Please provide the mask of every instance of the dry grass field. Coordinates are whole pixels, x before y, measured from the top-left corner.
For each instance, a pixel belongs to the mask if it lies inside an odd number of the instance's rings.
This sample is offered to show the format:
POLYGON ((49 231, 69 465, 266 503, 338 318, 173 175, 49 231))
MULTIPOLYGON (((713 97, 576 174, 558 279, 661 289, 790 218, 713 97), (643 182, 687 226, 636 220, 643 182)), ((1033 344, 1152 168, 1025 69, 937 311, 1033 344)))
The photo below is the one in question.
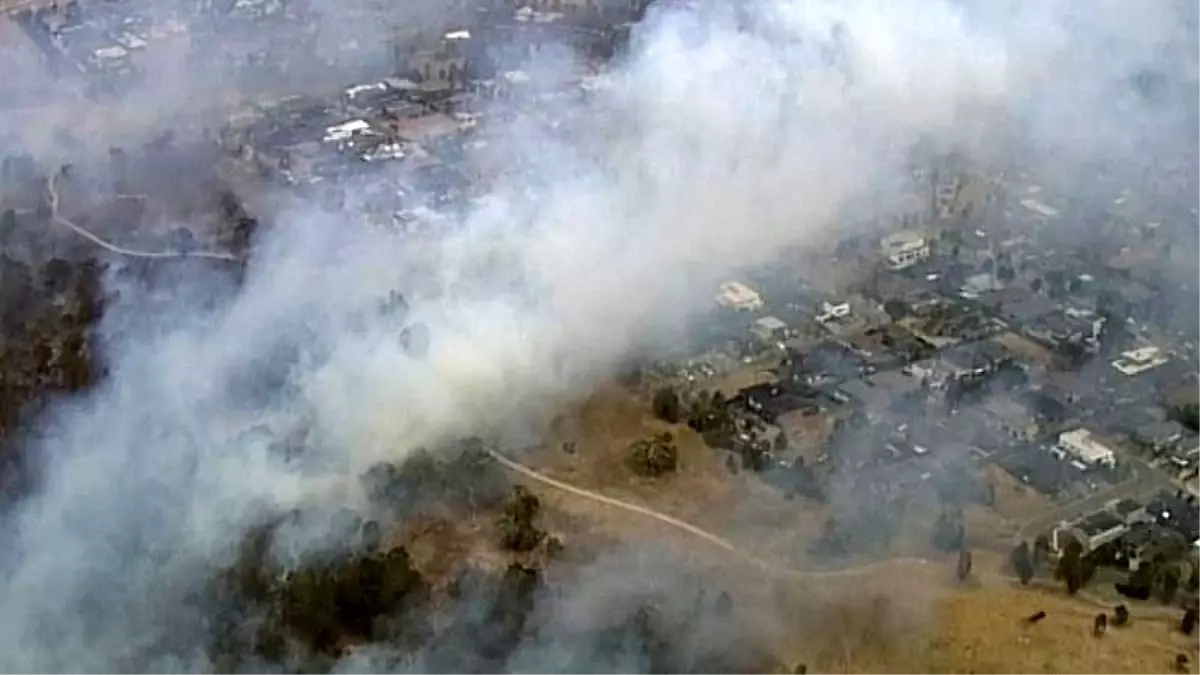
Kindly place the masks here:
MULTIPOLYGON (((543 504, 537 524, 566 545, 563 573, 614 553, 652 551, 649 575, 668 581, 686 567, 713 587, 728 590, 734 599, 738 622, 769 647, 778 672, 790 672, 801 663, 811 672, 1173 672, 1177 654, 1186 654, 1193 673, 1200 658, 1195 641, 1176 632, 1179 612, 1131 602, 1132 622, 1097 638, 1091 634, 1093 616, 1109 607, 1087 593, 1071 598, 1054 582, 1039 581, 1025 588, 1009 578, 1005 552, 976 548, 973 577, 962 583, 955 578, 953 555, 925 561, 842 561, 847 565, 868 565, 847 573, 807 575, 805 560, 790 553, 818 534, 824 516, 820 506, 800 500, 786 501, 775 491, 741 474, 730 474, 719 457, 686 428, 663 424, 649 416, 646 402, 615 387, 598 393, 548 431, 546 447, 521 461, 560 481, 677 517, 731 540, 742 553, 733 553, 671 525, 520 476, 512 477, 535 492, 543 504), (638 478, 624 463, 628 444, 666 429, 676 435, 681 461, 678 473, 654 480, 638 478), (1034 625, 1025 619, 1041 610, 1047 617, 1034 625), (574 454, 561 451, 565 440, 577 443, 574 454)), ((515 557, 496 548, 494 516, 482 514, 472 518, 432 518, 410 524, 401 536, 424 575, 447 580, 462 560, 496 569, 515 557)), ((997 506, 1015 518, 1043 506, 1018 486, 997 485, 997 506)), ((972 528, 991 527, 999 541, 1010 519, 982 512, 966 514, 972 528)), ((537 562, 546 554, 540 550, 523 556, 526 562, 537 562)))

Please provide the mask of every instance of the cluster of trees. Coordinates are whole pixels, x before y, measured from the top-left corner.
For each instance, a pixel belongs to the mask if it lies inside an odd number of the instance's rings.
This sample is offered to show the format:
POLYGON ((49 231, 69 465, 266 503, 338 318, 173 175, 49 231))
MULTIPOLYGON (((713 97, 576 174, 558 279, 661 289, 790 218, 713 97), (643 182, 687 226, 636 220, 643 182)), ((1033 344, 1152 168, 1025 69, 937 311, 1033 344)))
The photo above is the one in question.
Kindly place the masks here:
POLYGON ((1094 559, 1085 555, 1082 544, 1073 538, 1068 539, 1055 569, 1055 578, 1065 583, 1068 594, 1075 594, 1091 579, 1094 574, 1096 567, 1094 559))
POLYGON ((728 410, 727 401, 720 391, 709 393, 701 391, 685 400, 676 390, 670 387, 663 387, 655 392, 652 401, 652 409, 657 417, 671 424, 685 423, 691 428, 702 435, 706 443, 712 448, 733 448, 736 431, 736 420, 733 414, 728 410))
POLYGON ((639 476, 654 478, 676 471, 679 462, 678 449, 675 444, 673 436, 668 432, 662 432, 649 439, 642 439, 635 442, 630 446, 627 463, 631 470, 639 476))
POLYGON ((519 552, 527 552, 533 550, 546 539, 547 533, 534 524, 540 509, 540 500, 525 488, 519 485, 514 487, 512 493, 496 523, 499 543, 503 549, 519 552))
MULTIPOLYGON (((355 546, 342 556, 314 556, 290 570, 280 566, 269 553, 278 522, 255 529, 245 540, 237 561, 218 575, 211 597, 217 605, 213 625, 213 653, 219 656, 219 670, 227 672, 260 659, 281 664, 293 645, 303 646, 309 657, 338 656, 346 645, 395 637, 396 626, 390 624, 407 608, 421 602, 428 587, 403 547, 385 551, 355 546)), ((369 532, 379 526, 363 523, 359 531, 369 532)), ((374 535, 365 534, 364 540, 374 539, 374 535)))
MULTIPOLYGON (((686 401, 673 388, 665 387, 655 392, 652 402, 652 407, 657 417, 670 423, 686 423, 690 428, 699 433, 710 448, 729 450, 739 459, 728 458, 727 465, 732 473, 742 468, 760 473, 772 467, 772 444, 761 437, 754 428, 746 428, 740 431, 737 416, 729 407, 729 402, 720 391, 707 392, 700 391, 686 401)), ((787 438, 781 435, 776 438, 774 450, 786 450, 787 438)))
MULTIPOLYGON (((419 651, 426 672, 503 672, 509 659, 524 642, 537 640, 545 627, 532 625, 538 599, 557 597, 557 589, 548 587, 542 567, 514 563, 495 573, 467 565, 446 585, 446 596, 438 599, 403 547, 384 552, 354 546, 342 554, 315 557, 289 569, 281 568, 269 553, 275 526, 259 528, 247 538, 236 563, 221 571, 208 598, 214 608, 212 647, 217 671, 262 670, 266 663, 304 672, 327 671, 348 647, 369 643, 387 647, 400 671, 404 659, 419 651), (439 626, 434 631, 432 619, 436 612, 439 626)), ((733 598, 726 592, 710 593, 700 587, 689 608, 674 602, 665 610, 654 596, 634 598, 623 611, 567 631, 553 631, 556 670, 567 672, 637 668, 649 672, 764 672, 772 666, 762 646, 726 636, 736 633, 733 598)), ((514 498, 521 508, 530 508, 527 499, 514 498)))
POLYGON ((0 490, 7 498, 21 491, 30 477, 24 468, 28 466, 17 449, 17 437, 21 421, 37 415, 42 405, 53 395, 84 391, 95 384, 102 372, 93 344, 93 329, 103 312, 104 301, 100 285, 100 268, 93 260, 75 266, 60 258, 53 258, 36 267, 0 253, 0 374, 0 490))
POLYGON ((1171 418, 1195 432, 1200 430, 1200 403, 1191 402, 1172 407, 1170 412, 1171 418))
POLYGON ((1185 579, 1180 565, 1170 561, 1161 553, 1146 561, 1142 561, 1124 582, 1117 582, 1114 586, 1119 593, 1132 599, 1145 600, 1155 597, 1165 604, 1170 604, 1174 602, 1181 587, 1194 592, 1196 588, 1196 569, 1193 563, 1190 577, 1185 579))
POLYGON ((450 444, 433 452, 423 448, 415 449, 400 463, 389 462, 378 464, 365 473, 362 478, 367 494, 376 507, 393 514, 409 514, 431 507, 441 507, 473 513, 498 508, 508 495, 511 483, 498 465, 486 452, 482 441, 474 436, 450 444))

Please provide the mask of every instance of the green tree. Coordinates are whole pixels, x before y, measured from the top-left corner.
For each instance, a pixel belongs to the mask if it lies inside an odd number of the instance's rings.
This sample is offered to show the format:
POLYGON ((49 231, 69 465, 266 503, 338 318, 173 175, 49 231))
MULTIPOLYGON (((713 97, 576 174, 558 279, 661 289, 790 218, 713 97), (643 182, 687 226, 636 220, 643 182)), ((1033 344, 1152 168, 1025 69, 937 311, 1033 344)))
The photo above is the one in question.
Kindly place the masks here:
POLYGON ((1159 598, 1165 604, 1173 603, 1180 584, 1180 572, 1177 565, 1163 565, 1159 572, 1158 576, 1159 598))
POLYGON ((1185 403, 1185 404, 1173 407, 1171 410, 1171 417, 1184 426, 1189 428, 1194 431, 1200 431, 1200 403, 1185 403))
POLYGON ((0 216, 0 248, 7 246, 18 227, 17 215, 13 209, 6 209, 0 216))
POLYGON ((658 477, 676 470, 678 463, 678 452, 671 434, 664 432, 650 439, 639 440, 631 445, 627 463, 636 474, 650 478, 658 477))
POLYGON ((957 508, 944 508, 935 525, 932 539, 934 546, 943 551, 956 551, 962 549, 965 536, 965 531, 962 520, 962 511, 957 508))
POLYGON ((960 550, 956 570, 956 576, 960 581, 964 581, 969 577, 972 567, 972 556, 968 549, 960 550))
POLYGON ((884 304, 884 310, 893 321, 898 321, 908 315, 908 308, 907 304, 900 300, 896 299, 889 299, 884 304))
POLYGON ((682 405, 679 396, 674 389, 667 387, 662 387, 654 395, 652 402, 652 408, 655 415, 659 418, 671 424, 676 424, 680 422, 682 418, 682 405))
POLYGON ((1068 542, 1058 563, 1055 574, 1056 578, 1065 582, 1068 594, 1074 595, 1083 585, 1085 574, 1083 559, 1083 548, 1081 543, 1072 538, 1068 542))
POLYGON ((497 522, 500 544, 503 549, 521 552, 530 551, 537 547, 547 534, 535 526, 534 521, 540 509, 540 500, 523 486, 516 485, 497 522))
POLYGON ((1030 554, 1030 549, 1027 543, 1023 541, 1013 549, 1010 555, 1010 562, 1019 579, 1024 586, 1033 578, 1035 571, 1034 562, 1030 554))

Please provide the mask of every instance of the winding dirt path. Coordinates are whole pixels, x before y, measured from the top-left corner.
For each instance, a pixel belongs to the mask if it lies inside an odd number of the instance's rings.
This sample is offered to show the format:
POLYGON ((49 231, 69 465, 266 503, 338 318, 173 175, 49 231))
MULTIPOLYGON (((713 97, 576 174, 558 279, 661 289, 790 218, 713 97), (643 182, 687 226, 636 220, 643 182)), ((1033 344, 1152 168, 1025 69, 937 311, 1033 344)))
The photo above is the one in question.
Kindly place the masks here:
MULTIPOLYGON (((490 449, 486 452, 502 466, 531 480, 563 492, 655 520, 703 540, 768 573, 782 577, 798 579, 814 579, 861 576, 883 568, 904 567, 931 567, 939 564, 928 559, 911 557, 896 557, 850 567, 828 570, 807 570, 782 566, 751 554, 727 539, 678 518, 632 503, 608 496, 555 479, 490 449)), ((1139 615, 1163 618, 1177 616, 1181 611, 1173 607, 1143 605, 1138 603, 1136 607, 1139 615)), ((1100 609, 1112 609, 1114 602, 1081 591, 1074 596, 1076 600, 1100 609)), ((1020 583, 1019 577, 998 572, 984 571, 973 571, 972 575, 978 578, 1002 582, 1020 583)), ((1039 579, 1030 584, 1030 588, 1046 588, 1059 586, 1039 579)))
POLYGON ((165 259, 202 258, 232 261, 236 261, 237 257, 232 254, 220 252, 196 251, 189 252, 177 251, 167 251, 153 252, 132 250, 121 247, 106 241, 90 231, 78 225, 59 214, 59 206, 60 198, 57 184, 62 172, 56 172, 47 182, 47 187, 51 217, 54 222, 71 230, 76 234, 111 252, 121 255, 145 259, 165 259))
POLYGON ((491 457, 506 468, 539 483, 570 494, 653 519, 703 540, 765 571, 781 576, 812 579, 816 578, 845 577, 865 574, 882 567, 905 566, 922 566, 934 564, 927 559, 907 557, 883 560, 852 567, 829 570, 806 570, 784 567, 748 553, 727 539, 678 518, 632 503, 611 497, 555 479, 511 459, 493 450, 487 450, 491 457))

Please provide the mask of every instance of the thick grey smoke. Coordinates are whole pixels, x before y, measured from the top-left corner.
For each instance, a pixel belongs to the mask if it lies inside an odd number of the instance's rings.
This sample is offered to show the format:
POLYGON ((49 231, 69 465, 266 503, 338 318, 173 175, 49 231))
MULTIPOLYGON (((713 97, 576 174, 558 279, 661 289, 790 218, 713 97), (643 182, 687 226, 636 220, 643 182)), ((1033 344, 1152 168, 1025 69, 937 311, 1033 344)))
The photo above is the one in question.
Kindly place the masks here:
MULTIPOLYGON (((465 434, 500 434, 532 428, 563 401, 583 394, 656 336, 676 332, 710 299, 713 285, 731 271, 835 236, 865 199, 883 203, 901 198, 915 144, 967 151, 987 162, 1020 159, 1052 172, 1169 159, 1184 122, 1194 121, 1195 50, 1181 41, 1179 16, 1168 3, 915 2, 756 0, 739 14, 722 7, 653 11, 603 92, 581 109, 544 101, 545 115, 571 115, 575 126, 554 132, 522 122, 496 129, 496 144, 533 160, 533 175, 500 182, 442 237, 414 242, 365 229, 347 218, 302 204, 279 209, 241 292, 229 306, 206 313, 188 306, 132 334, 118 312, 103 328, 111 374, 101 388, 46 415, 38 451, 45 460, 45 483, 12 513, 0 598, 0 669, 17 671, 204 668, 204 610, 192 581, 208 566, 228 559, 245 530, 269 511, 358 503, 357 476, 373 463, 465 434), (398 327, 374 316, 376 303, 400 288, 432 335, 427 357, 409 357, 397 340, 398 327), (316 452, 297 467, 271 452, 272 442, 306 426, 316 452), (1146 70, 1161 73, 1170 84, 1157 100, 1140 97, 1130 82, 1146 70)), ((161 89, 145 88, 125 103, 132 112, 156 92, 157 112, 131 124, 135 131, 171 118, 213 91, 210 73, 181 66, 161 89)), ((357 29, 331 10, 325 44, 357 29)), ((362 41, 375 45, 383 36, 368 31, 362 41)))

